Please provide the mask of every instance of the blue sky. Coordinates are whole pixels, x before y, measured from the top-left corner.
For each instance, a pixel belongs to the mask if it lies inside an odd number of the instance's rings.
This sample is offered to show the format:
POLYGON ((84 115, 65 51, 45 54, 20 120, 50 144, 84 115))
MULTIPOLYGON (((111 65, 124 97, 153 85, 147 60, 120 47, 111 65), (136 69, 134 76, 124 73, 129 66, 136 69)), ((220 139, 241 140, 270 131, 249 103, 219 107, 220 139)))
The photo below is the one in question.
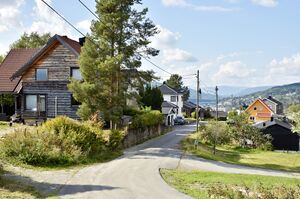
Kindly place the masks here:
MULTIPOLYGON (((160 55, 152 60, 167 71, 183 75, 185 83, 191 87, 195 87, 195 78, 186 75, 194 74, 199 68, 202 84, 209 86, 221 85, 244 86, 256 86, 286 84, 300 81, 300 28, 299 24, 300 12, 300 0, 143 0, 143 7, 149 7, 149 17, 153 20, 160 30, 160 34, 154 37, 152 45, 161 50, 160 55)), ((0 0, 0 54, 5 53, 12 42, 17 39, 25 31, 37 31, 41 33, 49 32, 66 35, 76 40, 80 35, 60 19, 39 0, 0 0)), ((81 30, 85 33, 88 31, 90 22, 94 18, 88 11, 83 8, 77 0, 46 0, 81 30)), ((163 80, 168 78, 168 74, 161 71, 148 63, 144 62, 142 69, 153 69, 163 80)), ((81 0, 94 10, 95 0, 81 0)))

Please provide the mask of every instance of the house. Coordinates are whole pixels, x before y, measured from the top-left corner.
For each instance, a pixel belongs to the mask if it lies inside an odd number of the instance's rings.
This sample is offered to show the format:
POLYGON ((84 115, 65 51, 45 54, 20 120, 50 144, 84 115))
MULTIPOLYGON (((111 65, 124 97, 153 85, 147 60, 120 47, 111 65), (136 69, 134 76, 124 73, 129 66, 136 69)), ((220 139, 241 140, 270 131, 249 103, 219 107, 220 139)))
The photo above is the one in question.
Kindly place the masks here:
MULTIPOLYGON (((183 107, 182 112, 186 114, 185 115, 188 117, 191 117, 193 112, 196 112, 196 109, 197 105, 189 101, 184 101, 183 103, 183 107)), ((200 106, 199 107, 199 116, 201 119, 205 119, 204 118, 205 109, 200 106)))
POLYGON ((272 96, 268 96, 270 97, 263 99, 263 102, 268 105, 271 110, 273 110, 274 113, 278 115, 282 115, 283 113, 283 103, 282 103, 272 97, 272 96))
POLYGON ((162 114, 164 115, 165 121, 165 125, 168 126, 173 126, 174 124, 174 120, 176 117, 178 112, 178 108, 180 108, 176 105, 166 101, 165 100, 162 104, 162 114))
POLYGON ((22 49, 12 50, 5 59, 0 69, 6 73, 4 75, 0 70, 0 92, 6 92, 15 94, 15 110, 24 120, 45 120, 48 118, 53 118, 59 115, 64 115, 76 119, 80 118, 76 114, 79 105, 73 97, 67 87, 70 78, 81 79, 78 62, 78 57, 80 53, 81 45, 76 41, 72 40, 65 36, 54 35, 45 46, 39 49, 22 49))
POLYGON ((300 138, 298 134, 293 132, 292 129, 292 125, 287 122, 281 121, 277 119, 272 120, 274 121, 267 121, 254 124, 254 126, 262 130, 263 133, 271 135, 273 139, 272 141, 273 149, 278 150, 299 151, 300 138))
MULTIPOLYGON (((178 107, 176 115, 182 116, 183 104, 183 98, 182 100, 183 94, 179 92, 178 92, 174 89, 170 87, 166 84, 165 83, 159 87, 161 92, 163 96, 164 101, 175 105, 178 107)), ((164 106, 161 107, 164 108, 164 106)))
MULTIPOLYGON (((20 80, 20 78, 16 78, 12 81, 11 82, 10 78, 13 74, 15 72, 23 65, 30 60, 33 55, 39 50, 37 49, 12 49, 7 55, 3 61, 0 67, 0 95, 5 94, 13 94, 15 89, 18 84, 20 80)), ((11 107, 8 107, 4 106, 4 113, 6 114, 1 114, 1 118, 0 119, 5 120, 7 120, 8 116, 6 115, 11 115, 15 112, 16 108, 15 106, 11 107)))
POLYGON ((262 99, 258 98, 250 105, 248 107, 245 111, 246 112, 250 115, 250 120, 256 123, 257 122, 266 121, 270 121, 273 119, 274 113, 273 111, 262 99))

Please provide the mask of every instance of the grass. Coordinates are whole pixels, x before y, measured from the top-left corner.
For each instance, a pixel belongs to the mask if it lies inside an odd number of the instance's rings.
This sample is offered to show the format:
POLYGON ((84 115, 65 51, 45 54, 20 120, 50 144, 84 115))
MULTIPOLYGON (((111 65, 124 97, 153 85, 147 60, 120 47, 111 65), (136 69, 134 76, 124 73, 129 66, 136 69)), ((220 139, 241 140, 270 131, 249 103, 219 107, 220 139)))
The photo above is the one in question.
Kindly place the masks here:
POLYGON ((226 147, 218 147, 215 156, 212 152, 212 147, 209 146, 202 143, 199 143, 197 148, 195 148, 194 143, 195 138, 192 135, 182 141, 182 148, 188 152, 200 157, 207 159, 229 163, 234 164, 263 168, 288 171, 295 172, 300 172, 300 154, 294 153, 275 152, 271 151, 265 151, 253 149, 249 149, 226 147))
MULTIPOLYGON (((300 179, 287 178, 281 177, 276 177, 256 175, 238 174, 230 174, 217 172, 197 171, 187 171, 175 170, 161 169, 160 171, 162 176, 167 183, 173 187, 181 192, 191 196, 195 198, 207 199, 212 197, 211 193, 215 194, 219 192, 218 187, 222 186, 240 188, 233 191, 239 192, 243 188, 247 187, 251 193, 259 188, 263 188, 264 191, 269 191, 270 192, 278 190, 277 187, 283 187, 289 190, 289 192, 298 191, 295 195, 300 197, 300 189, 299 185, 300 183, 300 179)), ((228 198, 222 194, 218 197, 214 198, 228 198)), ((242 198, 240 197, 231 197, 234 198, 242 198)), ((275 194, 277 196, 282 193, 275 194)), ((225 192, 230 191, 225 189, 225 192)), ((286 192, 284 191, 281 192, 284 193, 286 192)), ((291 196, 287 198, 292 198, 291 196)))

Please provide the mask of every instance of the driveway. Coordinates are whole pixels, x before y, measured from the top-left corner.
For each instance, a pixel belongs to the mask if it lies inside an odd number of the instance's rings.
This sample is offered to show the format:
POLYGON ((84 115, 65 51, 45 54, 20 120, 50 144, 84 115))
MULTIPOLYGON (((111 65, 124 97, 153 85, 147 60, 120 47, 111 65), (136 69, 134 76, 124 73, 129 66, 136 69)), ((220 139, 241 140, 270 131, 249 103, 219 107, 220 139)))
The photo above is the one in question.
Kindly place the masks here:
POLYGON ((189 155, 185 155, 178 149, 180 140, 190 133, 195 130, 195 125, 188 125, 178 127, 173 131, 163 136, 154 139, 125 151, 125 154, 121 157, 108 163, 92 165, 81 169, 68 171, 46 171, 48 172, 18 171, 29 178, 29 182, 39 189, 43 193, 48 193, 52 191, 58 192, 60 198, 76 198, 123 199, 179 199, 190 198, 167 185, 161 177, 159 173, 159 168, 170 168, 197 169, 233 173, 254 174, 300 178, 300 174, 264 169, 258 169, 249 167, 234 165, 197 158, 189 155))

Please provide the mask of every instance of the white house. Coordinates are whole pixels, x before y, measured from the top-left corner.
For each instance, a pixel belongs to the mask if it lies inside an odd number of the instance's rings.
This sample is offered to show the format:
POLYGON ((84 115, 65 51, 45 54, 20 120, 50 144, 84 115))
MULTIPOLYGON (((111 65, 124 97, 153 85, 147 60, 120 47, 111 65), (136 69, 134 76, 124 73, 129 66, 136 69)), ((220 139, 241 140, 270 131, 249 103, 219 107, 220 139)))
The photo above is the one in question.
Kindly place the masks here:
POLYGON ((164 99, 164 103, 162 105, 162 111, 166 118, 166 124, 169 125, 173 125, 174 123, 173 119, 174 120, 176 116, 182 116, 183 102, 183 98, 182 100, 183 94, 179 92, 178 92, 164 83, 164 84, 159 87, 164 99))

